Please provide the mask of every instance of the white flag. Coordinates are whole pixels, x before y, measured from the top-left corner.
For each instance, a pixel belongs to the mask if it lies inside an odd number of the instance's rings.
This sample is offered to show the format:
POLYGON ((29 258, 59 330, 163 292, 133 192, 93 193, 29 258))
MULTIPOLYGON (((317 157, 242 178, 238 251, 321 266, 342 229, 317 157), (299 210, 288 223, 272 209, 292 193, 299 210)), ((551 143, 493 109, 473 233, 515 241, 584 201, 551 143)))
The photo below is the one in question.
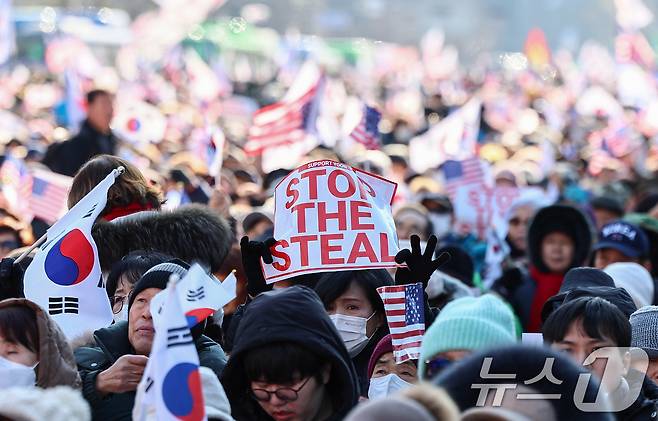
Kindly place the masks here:
POLYGON ((37 252, 33 260, 26 270, 24 280, 24 292, 26 297, 41 306, 58 324, 68 338, 72 339, 88 331, 106 327, 112 322, 112 312, 102 278, 97 247, 91 234, 92 226, 106 204, 108 191, 121 171, 115 169, 47 231, 47 241, 37 252))
POLYGON ((481 103, 479 99, 473 98, 460 108, 429 129, 426 133, 411 139, 409 146, 410 165, 417 173, 422 173, 429 169, 435 168, 447 160, 463 160, 473 157, 475 153, 480 122, 480 113, 481 103))
MULTIPOLYGON (((193 264, 185 276, 178 283, 177 288, 180 305, 190 328, 201 322, 231 301, 236 297, 236 279, 233 272, 221 283, 213 276, 209 274, 198 264, 193 264)), ((152 312, 154 325, 158 326, 161 322, 166 297, 165 290, 153 297, 151 307, 156 310, 152 312)))
MULTIPOLYGON (((156 326, 156 332, 148 362, 137 390, 133 412, 133 419, 137 421, 154 420, 163 421, 168 420, 177 421, 182 420, 197 421, 206 420, 205 409, 200 375, 198 354, 189 328, 178 298, 179 283, 171 282, 164 291, 165 303, 161 317, 161 324, 156 326)), ((151 301, 151 313, 155 314, 157 307, 151 301)))

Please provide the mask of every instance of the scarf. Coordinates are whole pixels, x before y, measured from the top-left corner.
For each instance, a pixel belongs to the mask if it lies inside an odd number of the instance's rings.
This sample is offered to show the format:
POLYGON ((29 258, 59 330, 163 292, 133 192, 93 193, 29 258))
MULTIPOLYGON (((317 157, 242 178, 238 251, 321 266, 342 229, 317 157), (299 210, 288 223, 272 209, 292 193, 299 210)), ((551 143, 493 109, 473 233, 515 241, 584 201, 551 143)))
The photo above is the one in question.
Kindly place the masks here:
POLYGON ((535 266, 530 266, 530 276, 536 284, 535 292, 532 301, 529 323, 525 331, 535 333, 540 332, 542 322, 541 319, 541 311, 546 301, 551 297, 558 293, 564 277, 563 273, 546 273, 539 271, 535 266))
POLYGON ((148 203, 143 205, 137 202, 132 202, 131 204, 124 206, 120 206, 112 208, 107 214, 102 217, 102 219, 109 222, 117 218, 133 214, 139 212, 153 209, 152 205, 148 203))

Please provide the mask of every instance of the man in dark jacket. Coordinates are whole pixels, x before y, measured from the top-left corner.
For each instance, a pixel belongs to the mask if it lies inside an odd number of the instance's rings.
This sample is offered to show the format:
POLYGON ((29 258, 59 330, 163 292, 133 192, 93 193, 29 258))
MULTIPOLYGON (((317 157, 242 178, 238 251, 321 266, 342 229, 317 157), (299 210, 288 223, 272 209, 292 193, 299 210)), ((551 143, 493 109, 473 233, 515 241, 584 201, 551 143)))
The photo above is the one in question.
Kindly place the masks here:
POLYGON ((341 420, 357 402, 359 394, 358 380, 346 348, 317 295, 311 289, 301 286, 292 287, 261 293, 247 306, 238 328, 231 357, 224 371, 222 382, 232 407, 232 416, 239 421, 247 420, 252 421, 292 418, 304 421, 318 421, 341 420))
MULTIPOLYGON (((82 382, 82 392, 92 409, 93 418, 100 420, 130 420, 134 404, 135 392, 140 381, 150 353, 155 331, 150 310, 150 300, 165 287, 171 275, 185 276, 186 268, 179 261, 175 260, 155 266, 142 276, 135 286, 128 302, 129 310, 127 322, 121 322, 94 332, 95 346, 77 348, 74 353, 82 382)), ((219 378, 226 363, 226 355, 218 344, 200 333, 204 330, 201 322, 191 330, 199 357, 200 365, 211 368, 219 378)))
POLYGON ((115 155, 117 140, 109 127, 113 117, 113 98, 109 92, 101 90, 92 90, 86 95, 87 111, 87 118, 82 124, 78 134, 66 142, 50 145, 42 162, 55 172, 73 177, 80 167, 95 155, 104 154, 115 155))

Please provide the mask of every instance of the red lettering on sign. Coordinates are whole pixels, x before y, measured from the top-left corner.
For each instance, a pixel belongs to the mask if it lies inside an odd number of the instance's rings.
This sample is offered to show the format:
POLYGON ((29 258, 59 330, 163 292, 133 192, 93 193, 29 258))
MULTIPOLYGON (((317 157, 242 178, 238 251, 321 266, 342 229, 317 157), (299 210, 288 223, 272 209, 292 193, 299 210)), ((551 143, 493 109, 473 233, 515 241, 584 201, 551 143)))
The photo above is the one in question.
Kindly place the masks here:
POLYGON ((286 203, 285 206, 286 209, 290 209, 290 208, 299 198, 299 193, 295 188, 294 190, 293 186, 298 184, 300 179, 294 178, 292 179, 291 179, 287 186, 286 191, 286 196, 292 199, 286 203))
POLYGON ((386 262, 386 263, 395 261, 395 255, 389 255, 389 249, 388 234, 386 233, 381 233, 379 234, 380 238, 380 243, 381 255, 382 257, 381 262, 386 262))
POLYGON ((371 230, 375 227, 373 223, 363 223, 359 220, 362 218, 371 218, 372 214, 367 211, 359 211, 359 208, 362 207, 371 208, 370 203, 363 201, 353 201, 350 203, 351 223, 351 230, 371 230))
POLYGON ((369 259, 371 263, 376 263, 378 262, 376 254, 366 234, 364 233, 358 233, 356 237, 348 258, 347 263, 355 263, 358 258, 364 257, 369 259))
POLYGON ((300 177, 303 179, 308 179, 309 198, 313 200, 318 199, 318 177, 326 174, 326 169, 315 169, 317 170, 312 170, 304 172, 300 177))
POLYGON ((309 209, 314 208, 314 203, 302 203, 294 206, 291 210, 292 213, 296 213, 297 217, 297 222, 298 232, 303 233, 307 232, 306 223, 306 210, 309 209))
POLYGON ((280 251, 276 249, 279 245, 283 248, 289 247, 289 243, 285 240, 279 240, 274 245, 270 247, 270 251, 273 257, 276 258, 283 259, 284 263, 282 264, 278 262, 274 261, 272 265, 276 270, 281 271, 285 271, 289 269, 291 265, 291 259, 289 255, 283 251, 280 251))
POLYGON ((337 201, 337 208, 338 206, 337 212, 328 212, 326 208, 327 204, 326 202, 319 202, 317 214, 319 231, 323 232, 327 230, 327 220, 334 219, 338 221, 338 230, 344 231, 347 230, 347 207, 345 201, 337 201))
POLYGON ((330 255, 331 252, 338 252, 342 251, 342 245, 331 245, 330 241, 338 240, 342 240, 344 238, 343 234, 325 234, 320 236, 321 260, 322 265, 329 265, 344 264, 344 258, 341 257, 331 258, 330 255))
POLYGON ((337 169, 330 173, 328 180, 328 186, 330 193, 334 196, 338 198, 346 198, 351 196, 355 193, 356 189, 354 182, 352 178, 349 174, 342 170, 337 169), (342 192, 338 190, 337 181, 338 176, 343 176, 347 181, 348 185, 346 190, 342 192))
POLYGON ((304 235, 302 236, 294 236, 290 238, 290 242, 299 244, 300 254, 300 262, 302 267, 309 266, 309 243, 313 241, 318 241, 318 235, 304 235))

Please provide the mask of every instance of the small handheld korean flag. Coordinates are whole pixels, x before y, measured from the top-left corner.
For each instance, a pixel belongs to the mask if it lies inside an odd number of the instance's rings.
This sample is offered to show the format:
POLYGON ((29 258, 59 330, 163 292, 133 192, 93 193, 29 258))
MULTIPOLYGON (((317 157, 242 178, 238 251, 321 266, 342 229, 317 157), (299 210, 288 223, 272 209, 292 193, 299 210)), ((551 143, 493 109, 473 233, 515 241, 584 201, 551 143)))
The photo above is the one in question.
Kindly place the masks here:
POLYGON ((114 170, 47 231, 45 244, 39 248, 33 260, 26 270, 24 278, 24 292, 26 297, 41 306, 58 324, 68 338, 72 339, 86 332, 111 325, 112 313, 102 278, 97 247, 91 234, 92 226, 106 205, 108 191, 118 176, 124 171, 121 167, 114 170))
MULTIPOLYGON (((231 301, 236 297, 236 279, 233 272, 221 283, 215 277, 207 273, 200 265, 195 263, 190 268, 185 276, 179 281, 177 288, 180 305, 190 328, 201 322, 231 301)), ((153 297, 151 307, 155 309, 152 313, 156 327, 160 324, 166 299, 165 290, 153 297)))
MULTIPOLYGON (((160 325, 156 325, 156 331, 148 363, 137 390, 133 412, 133 420, 139 421, 152 420, 164 421, 171 420, 201 421, 206 419, 199 367, 199 359, 194 342, 179 300, 176 282, 170 281, 169 286, 164 290, 165 300, 160 325)), ((155 313, 156 308, 151 301, 151 313, 155 313)))

